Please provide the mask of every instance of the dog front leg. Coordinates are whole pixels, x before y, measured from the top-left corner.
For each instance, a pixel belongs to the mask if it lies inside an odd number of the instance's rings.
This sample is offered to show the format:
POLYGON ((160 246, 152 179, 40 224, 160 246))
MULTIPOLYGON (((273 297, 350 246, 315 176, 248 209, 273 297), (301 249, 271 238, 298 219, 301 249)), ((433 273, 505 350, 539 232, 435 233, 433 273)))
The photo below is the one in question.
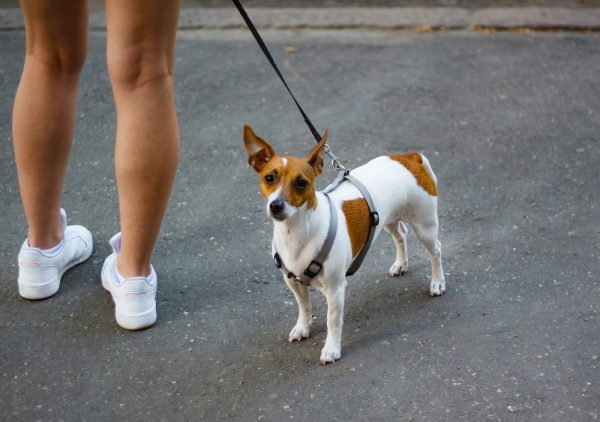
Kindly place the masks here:
POLYGON ((321 352, 320 361, 322 365, 338 360, 341 356, 341 341, 343 321, 344 303, 346 281, 344 278, 343 281, 337 285, 326 289, 324 292, 328 304, 327 319, 327 336, 325 344, 321 352))
POLYGON ((311 319, 311 305, 309 291, 308 287, 301 284, 284 276, 284 278, 288 286, 293 293, 298 304, 299 313, 297 322, 290 332, 288 338, 289 342, 300 341, 305 338, 309 337, 311 319))

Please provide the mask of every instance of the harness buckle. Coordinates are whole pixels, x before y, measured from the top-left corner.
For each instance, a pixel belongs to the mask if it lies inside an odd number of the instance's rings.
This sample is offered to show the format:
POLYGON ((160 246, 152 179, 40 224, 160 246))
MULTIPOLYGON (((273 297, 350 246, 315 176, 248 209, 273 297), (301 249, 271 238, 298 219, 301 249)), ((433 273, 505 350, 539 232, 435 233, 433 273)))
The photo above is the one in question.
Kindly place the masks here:
POLYGON ((275 253, 275 255, 273 257, 275 264, 275 266, 279 269, 283 268, 282 267, 282 262, 280 257, 278 253, 275 253))
POLYGON ((303 274, 309 278, 313 278, 321 271, 323 264, 315 260, 313 260, 306 269, 303 274))
POLYGON ((371 214, 371 223, 373 226, 377 226, 379 223, 379 215, 377 211, 372 211, 371 214))

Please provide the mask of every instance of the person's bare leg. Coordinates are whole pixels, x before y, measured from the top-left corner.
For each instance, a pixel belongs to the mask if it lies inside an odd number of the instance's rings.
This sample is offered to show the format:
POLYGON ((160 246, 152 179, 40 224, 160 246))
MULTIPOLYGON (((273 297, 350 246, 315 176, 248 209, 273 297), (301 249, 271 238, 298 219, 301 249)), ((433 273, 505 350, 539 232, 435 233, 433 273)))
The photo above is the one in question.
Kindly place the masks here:
POLYGON ((14 102, 12 126, 15 155, 21 195, 28 226, 28 244, 43 249, 55 246, 62 240, 63 232, 60 216, 61 195, 75 123, 78 84, 87 49, 87 2, 79 0, 55 2, 32 0, 21 0, 26 26, 26 56, 23 71, 14 102))
POLYGON ((173 82, 173 67, 175 39, 179 10, 179 1, 145 0, 105 0, 107 23, 107 62, 116 105, 117 123, 115 164, 120 210, 122 238, 117 263, 118 272, 125 277, 146 276, 150 273, 151 258, 175 176, 179 153, 179 133, 174 103, 173 82))

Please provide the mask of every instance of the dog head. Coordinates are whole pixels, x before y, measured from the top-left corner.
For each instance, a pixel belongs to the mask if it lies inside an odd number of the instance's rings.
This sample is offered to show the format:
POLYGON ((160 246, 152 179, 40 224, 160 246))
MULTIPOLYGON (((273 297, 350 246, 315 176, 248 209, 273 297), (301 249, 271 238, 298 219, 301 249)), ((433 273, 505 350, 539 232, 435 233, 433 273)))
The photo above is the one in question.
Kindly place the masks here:
POLYGON ((314 209, 316 205, 315 180, 321 173, 323 169, 324 148, 328 135, 326 130, 321 140, 309 153, 306 157, 277 156, 273 148, 264 140, 256 135, 249 125, 244 125, 244 145, 250 166, 260 174, 260 189, 267 202, 267 212, 269 216, 278 221, 283 221, 295 215, 301 209, 314 209))

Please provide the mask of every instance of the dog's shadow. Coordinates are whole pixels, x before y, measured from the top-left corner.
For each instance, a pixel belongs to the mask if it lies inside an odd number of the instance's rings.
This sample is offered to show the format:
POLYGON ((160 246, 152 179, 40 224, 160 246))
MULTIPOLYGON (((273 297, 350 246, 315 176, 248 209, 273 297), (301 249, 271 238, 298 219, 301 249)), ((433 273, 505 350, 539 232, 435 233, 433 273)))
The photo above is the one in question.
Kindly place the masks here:
MULTIPOLYGON (((434 305, 445 297, 431 298, 428 293, 429 277, 429 265, 424 262, 412 266, 406 274, 396 277, 391 277, 380 268, 364 268, 362 274, 349 278, 346 292, 342 344, 343 355, 350 355, 356 350, 368 349, 374 345, 397 339, 404 334, 415 331, 426 330, 437 312, 438 307, 434 305)), ((311 340, 325 340, 327 330, 326 323, 327 304, 323 296, 316 290, 310 293, 313 300, 313 309, 314 321, 311 327, 311 340)))

